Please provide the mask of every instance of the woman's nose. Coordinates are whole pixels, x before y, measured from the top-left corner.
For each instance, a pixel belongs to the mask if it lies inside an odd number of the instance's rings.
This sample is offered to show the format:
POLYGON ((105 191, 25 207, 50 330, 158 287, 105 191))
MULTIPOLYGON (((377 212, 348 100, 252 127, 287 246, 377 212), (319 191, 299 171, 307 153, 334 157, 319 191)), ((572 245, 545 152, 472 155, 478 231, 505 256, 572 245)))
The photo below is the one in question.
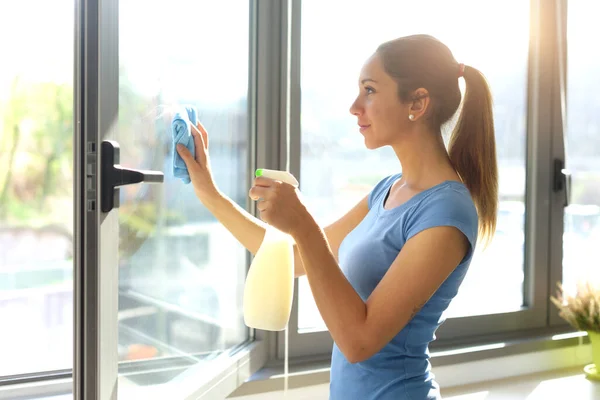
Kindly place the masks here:
POLYGON ((357 98, 351 105, 350 109, 349 110, 352 115, 359 116, 362 112, 362 107, 360 107, 359 103, 359 99, 357 98))

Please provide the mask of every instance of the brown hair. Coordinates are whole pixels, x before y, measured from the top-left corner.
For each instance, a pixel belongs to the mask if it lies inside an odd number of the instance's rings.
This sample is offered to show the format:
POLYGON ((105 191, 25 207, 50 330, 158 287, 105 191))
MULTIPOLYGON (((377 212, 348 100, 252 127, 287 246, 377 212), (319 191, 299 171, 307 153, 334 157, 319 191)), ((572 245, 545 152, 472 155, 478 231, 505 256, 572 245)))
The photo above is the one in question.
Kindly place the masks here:
MULTIPOLYGON (((450 139, 448 151, 449 158, 459 176, 470 192, 479 215, 479 234, 487 245, 495 232, 498 202, 498 176, 491 94, 488 83, 481 72, 471 66, 464 66, 463 74, 466 89, 462 109, 450 139)), ((398 84, 399 96, 402 102, 412 101, 415 89, 424 88, 429 92, 430 102, 427 118, 433 129, 441 132, 441 126, 450 120, 457 110, 462 100, 458 80, 460 67, 448 47, 430 35, 414 35, 400 38, 384 43, 378 47, 376 54, 381 58, 385 70, 398 84)))

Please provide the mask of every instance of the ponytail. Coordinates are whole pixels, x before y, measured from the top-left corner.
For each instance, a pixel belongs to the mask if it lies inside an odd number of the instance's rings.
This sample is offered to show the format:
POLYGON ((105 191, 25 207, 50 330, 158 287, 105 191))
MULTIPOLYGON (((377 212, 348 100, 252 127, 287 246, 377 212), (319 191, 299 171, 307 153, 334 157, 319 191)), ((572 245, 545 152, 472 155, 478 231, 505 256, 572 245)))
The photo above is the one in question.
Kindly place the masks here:
POLYGON ((456 171, 469 191, 477 209, 479 220, 479 237, 484 240, 485 245, 489 244, 495 232, 498 206, 498 175, 491 95, 487 81, 480 71, 474 68, 457 63, 448 47, 434 37, 427 35, 413 35, 395 39, 381 44, 376 53, 382 58, 385 71, 398 83, 399 97, 402 102, 411 102, 411 93, 418 88, 427 89, 432 100, 431 117, 431 128, 435 131, 440 131, 441 126, 450 120, 459 107, 461 100, 458 76, 462 76, 467 84, 462 109, 449 142, 448 151, 449 157, 456 171))
POLYGON ((466 86, 462 109, 458 120, 450 139, 448 152, 451 162, 471 194, 479 215, 479 237, 483 239, 485 245, 489 244, 496 228, 498 201, 498 174, 491 94, 487 81, 481 72, 474 68, 465 65, 463 76, 465 80, 466 86))

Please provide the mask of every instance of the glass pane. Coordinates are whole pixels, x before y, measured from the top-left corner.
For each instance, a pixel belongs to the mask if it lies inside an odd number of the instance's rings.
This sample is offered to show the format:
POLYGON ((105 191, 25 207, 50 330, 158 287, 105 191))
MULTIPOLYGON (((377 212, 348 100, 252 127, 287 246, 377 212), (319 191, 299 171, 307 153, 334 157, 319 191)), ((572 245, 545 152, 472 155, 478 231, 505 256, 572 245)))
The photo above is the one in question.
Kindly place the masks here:
POLYGON ((246 252, 198 201, 191 184, 187 185, 173 175, 171 120, 178 106, 189 105, 197 107, 199 119, 209 131, 212 169, 219 188, 244 207, 247 194, 248 137, 249 7, 248 1, 241 1, 232 6, 226 2, 173 0, 166 8, 164 3, 122 0, 120 4, 119 48, 120 68, 118 133, 112 138, 121 144, 121 165, 132 168, 164 171, 166 181, 161 185, 134 185, 121 188, 120 225, 119 330, 120 380, 137 385, 155 384, 169 381, 190 367, 202 365, 248 339, 248 329, 244 326, 241 305, 246 268, 246 252), (145 23, 139 24, 141 9, 145 23))
POLYGON ((566 161, 567 167, 572 173, 571 203, 565 210, 563 245, 563 281, 566 290, 573 290, 578 281, 584 279, 600 279, 600 269, 597 261, 600 257, 600 170, 600 161, 598 157, 600 150, 600 116, 598 112, 600 105, 600 98, 597 94, 600 89, 600 53, 589 50, 597 47, 597 39, 600 35, 600 28, 595 17, 600 13, 600 3, 594 0, 568 1, 568 53, 567 92, 567 128, 566 132, 567 144, 566 161))
MULTIPOLYGON (((520 0, 485 2, 475 0, 443 1, 420 1, 377 0, 369 2, 368 12, 363 1, 324 1, 302 1, 302 120, 301 187, 307 203, 323 225, 338 218, 368 192, 382 177, 400 171, 398 162, 390 148, 374 151, 366 150, 356 125, 356 118, 349 113, 349 108, 356 96, 358 75, 363 64, 381 42, 410 34, 427 33, 434 35, 450 47, 457 60, 480 69, 487 76, 493 92, 497 144, 500 172, 500 212, 496 237, 487 251, 478 253, 472 262, 470 271, 449 311, 449 315, 460 316, 508 311, 520 308, 523 302, 524 219, 526 115, 529 27, 529 2, 520 0), (468 23, 461 23, 465 18, 465 9, 469 14, 468 23), (336 56, 330 57, 333 48, 336 56)), ((304 277, 299 284, 299 329, 324 329, 323 325, 313 301, 307 282, 304 277)))
POLYGON ((0 64, 0 320, 0 376, 72 368, 73 306, 72 276, 73 270, 73 101, 74 5, 72 0, 26 0, 15 2, 0 2, 0 54, 4 55, 0 64))

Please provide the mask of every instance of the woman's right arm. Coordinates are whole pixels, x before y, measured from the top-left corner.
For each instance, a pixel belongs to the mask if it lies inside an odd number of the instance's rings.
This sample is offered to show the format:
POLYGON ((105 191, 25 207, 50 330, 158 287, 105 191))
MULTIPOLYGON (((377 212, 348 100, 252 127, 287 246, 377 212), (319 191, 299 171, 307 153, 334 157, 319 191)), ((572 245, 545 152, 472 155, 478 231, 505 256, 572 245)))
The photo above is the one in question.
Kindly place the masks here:
MULTIPOLYGON (((178 146, 177 151, 186 164, 197 197, 221 224, 252 254, 256 254, 264 238, 267 224, 252 215, 218 190, 213 180, 210 165, 208 147, 208 134, 203 126, 199 122, 197 127, 192 127, 192 135, 194 139, 196 154, 195 159, 185 147, 178 146)), ((341 218, 324 229, 326 235, 332 251, 336 258, 340 244, 345 237, 364 217, 368 211, 367 196, 351 210, 341 218)), ((294 245, 295 277, 301 276, 305 274, 298 248, 294 245)))
POLYGON ((227 230, 249 251, 253 254, 256 254, 263 240, 267 224, 252 215, 225 195, 219 192, 208 198, 200 200, 204 205, 227 230))
MULTIPOLYGON (((267 224, 253 216, 222 193, 218 193, 202 201, 205 206, 230 233, 252 254, 256 254, 263 240, 267 224)), ((324 228, 325 233, 331 249, 337 260, 337 256, 340 244, 350 231, 356 227, 368 212, 368 202, 366 196, 352 209, 340 219, 324 228)), ((295 277, 305 275, 301 257, 296 245, 294 245, 294 253, 295 277)))

